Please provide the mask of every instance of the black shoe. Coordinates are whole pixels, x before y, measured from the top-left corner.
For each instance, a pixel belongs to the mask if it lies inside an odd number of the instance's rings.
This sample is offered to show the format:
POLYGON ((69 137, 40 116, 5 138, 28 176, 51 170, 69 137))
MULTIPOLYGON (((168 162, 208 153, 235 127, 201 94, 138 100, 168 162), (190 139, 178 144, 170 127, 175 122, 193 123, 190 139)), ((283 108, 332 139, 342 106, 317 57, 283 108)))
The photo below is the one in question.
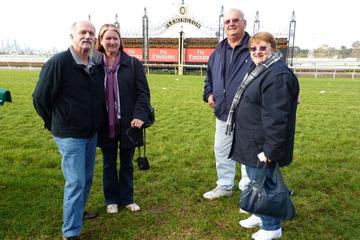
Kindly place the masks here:
POLYGON ((96 212, 87 212, 85 211, 83 215, 83 220, 88 220, 93 219, 97 217, 98 217, 99 214, 96 212))

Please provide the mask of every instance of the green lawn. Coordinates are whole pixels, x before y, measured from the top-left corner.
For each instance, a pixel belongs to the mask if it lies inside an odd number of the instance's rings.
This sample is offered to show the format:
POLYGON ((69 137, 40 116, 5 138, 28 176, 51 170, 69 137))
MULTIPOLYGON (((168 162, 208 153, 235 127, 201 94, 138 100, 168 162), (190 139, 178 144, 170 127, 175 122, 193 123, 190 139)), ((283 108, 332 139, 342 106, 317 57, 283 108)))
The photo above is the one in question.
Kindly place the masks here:
MULTIPOLYGON (((195 239, 250 239, 254 230, 243 230, 237 222, 247 216, 238 212, 239 190, 235 189, 233 197, 209 202, 201 198, 204 192, 215 186, 216 176, 212 150, 215 119, 212 112, 202 100, 203 76, 149 75, 152 103, 156 110, 156 124, 147 130, 148 142, 148 156, 151 166, 150 171, 140 171, 135 167, 135 201, 142 207, 142 211, 134 214, 122 209, 117 215, 108 215, 105 210, 101 179, 101 156, 99 150, 93 185, 87 209, 99 211, 100 217, 95 220, 85 222, 81 239, 195 239)), ((286 183, 294 192, 293 198, 297 213, 296 219, 283 223, 284 240, 325 239, 360 239, 360 94, 360 80, 342 79, 319 79, 301 78, 300 82, 301 88, 301 103, 298 109, 294 163, 283 170, 286 183)), ((60 156, 50 134, 43 129, 43 124, 32 107, 31 94, 37 80, 38 71, 10 71, 0 70, 0 86, 11 90, 13 102, 0 106, 0 239, 61 239, 63 179, 60 167, 60 156)))

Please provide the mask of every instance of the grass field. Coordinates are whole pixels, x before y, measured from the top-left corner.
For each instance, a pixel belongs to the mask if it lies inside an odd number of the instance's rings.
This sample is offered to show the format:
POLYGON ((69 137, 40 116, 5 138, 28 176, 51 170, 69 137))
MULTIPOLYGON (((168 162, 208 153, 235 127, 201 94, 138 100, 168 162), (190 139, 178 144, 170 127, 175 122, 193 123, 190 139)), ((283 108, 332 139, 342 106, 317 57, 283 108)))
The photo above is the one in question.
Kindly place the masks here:
MULTIPOLYGON (((239 192, 237 188, 232 197, 215 201, 205 201, 201 194, 215 186, 216 177, 212 150, 215 119, 212 112, 202 100, 203 76, 148 75, 152 98, 156 111, 156 124, 147 130, 148 142, 148 156, 151 166, 150 171, 140 171, 135 167, 135 200, 142 208, 141 212, 133 214, 124 209, 115 215, 108 215, 105 211, 105 205, 102 191, 101 174, 102 162, 99 150, 94 180, 87 209, 99 211, 100 215, 96 220, 85 222, 81 239, 161 239, 250 239, 254 230, 246 230, 240 227, 238 221, 247 217, 238 212, 239 192)), ((298 108, 294 162, 288 167, 283 169, 285 180, 289 187, 294 190, 293 200, 297 210, 297 218, 283 223, 284 240, 325 239, 360 239, 360 80, 340 79, 318 79, 300 78, 302 101, 298 108)), ((63 178, 60 166, 60 156, 50 134, 43 129, 43 124, 33 109, 31 95, 39 72, 31 71, 0 71, 0 86, 11 90, 13 102, 0 106, 0 239, 61 239, 63 178)))

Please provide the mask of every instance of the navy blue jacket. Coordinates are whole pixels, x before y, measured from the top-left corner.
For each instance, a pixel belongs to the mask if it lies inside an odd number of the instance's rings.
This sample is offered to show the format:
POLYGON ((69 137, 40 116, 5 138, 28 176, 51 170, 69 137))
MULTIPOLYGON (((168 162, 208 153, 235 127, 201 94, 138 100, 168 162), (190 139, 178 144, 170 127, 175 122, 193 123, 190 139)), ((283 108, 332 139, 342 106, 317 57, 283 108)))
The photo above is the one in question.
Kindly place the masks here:
POLYGON ((213 95, 215 106, 215 116, 221 120, 226 121, 231 105, 233 99, 238 88, 249 68, 249 67, 253 65, 248 49, 249 34, 245 32, 245 34, 240 44, 240 46, 235 48, 233 56, 233 62, 229 71, 229 77, 225 80, 225 63, 226 61, 225 56, 227 45, 227 39, 225 39, 219 43, 215 50, 210 57, 208 63, 207 75, 205 81, 203 99, 206 103, 210 94, 213 95))
MULTIPOLYGON (((133 146, 133 144, 126 133, 126 131, 130 126, 131 121, 135 118, 144 121, 146 125, 149 121, 150 97, 150 92, 146 76, 143 65, 138 59, 131 57, 123 51, 121 51, 121 58, 117 73, 118 86, 120 99, 120 108, 121 118, 119 124, 119 132, 116 139, 110 139, 108 128, 108 117, 105 103, 104 106, 105 111, 104 118, 105 120, 103 126, 99 129, 98 136, 98 146, 107 148, 110 147, 116 147, 119 140, 121 147, 125 148, 133 146)), ((99 69, 98 72, 101 78, 105 79, 105 74, 102 56, 100 53, 94 61, 99 69)), ((138 129, 134 129, 135 132, 138 129)))
POLYGON ((102 108, 104 101, 104 87, 103 78, 95 77, 97 68, 93 67, 90 68, 90 74, 85 70, 84 65, 77 64, 72 55, 69 49, 55 55, 44 64, 40 73, 39 79, 33 94, 33 103, 36 110, 43 120, 46 128, 50 130, 54 136, 61 137, 87 138, 93 136, 97 131, 103 120, 102 108))
POLYGON ((251 167, 262 167, 263 163, 258 163, 258 154, 264 152, 265 156, 274 162, 277 161, 280 166, 285 166, 291 163, 293 156, 296 112, 297 106, 297 100, 299 92, 299 86, 298 79, 282 60, 280 60, 272 65, 258 76, 244 91, 241 99, 236 109, 235 118, 235 125, 232 149, 230 155, 234 160, 251 167))

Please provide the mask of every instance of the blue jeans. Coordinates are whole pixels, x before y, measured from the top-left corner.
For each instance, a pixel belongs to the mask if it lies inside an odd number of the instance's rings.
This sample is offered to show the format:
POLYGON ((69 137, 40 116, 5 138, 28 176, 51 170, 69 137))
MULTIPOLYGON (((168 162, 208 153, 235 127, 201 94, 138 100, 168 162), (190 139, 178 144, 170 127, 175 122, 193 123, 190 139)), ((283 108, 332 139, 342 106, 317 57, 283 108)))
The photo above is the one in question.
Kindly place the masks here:
POLYGON ((114 204, 127 205, 133 203, 133 194, 134 190, 133 183, 133 167, 134 147, 126 148, 119 148, 119 155, 120 161, 119 172, 117 169, 117 153, 118 147, 112 148, 102 148, 103 162, 103 188, 105 200, 107 204, 114 204))
POLYGON ((76 138, 67 138, 53 137, 58 147, 59 151, 62 156, 62 169, 65 180, 63 207, 63 224, 62 229, 64 237, 79 236, 80 234, 83 218, 83 214, 85 206, 90 190, 93 178, 93 174, 96 152, 97 137, 95 134, 93 137, 84 139, 76 138))
MULTIPOLYGON (((230 190, 233 188, 235 175, 236 171, 236 162, 228 157, 230 153, 233 139, 232 135, 225 135, 226 127, 226 122, 216 118, 215 140, 214 143, 214 152, 216 164, 216 168, 217 174, 218 179, 216 183, 218 187, 224 188, 230 190)), ((239 186, 242 190, 248 184, 249 180, 246 173, 242 168, 241 172, 242 176, 239 186)))
MULTIPOLYGON (((267 230, 276 230, 280 228, 281 228, 281 221, 280 219, 264 215, 256 215, 261 218, 263 224, 262 229, 267 230)), ((275 189, 276 185, 276 184, 271 177, 275 168, 267 168, 267 176, 265 180, 264 185, 265 190, 267 189, 271 190, 275 189)), ((246 168, 247 174, 250 179, 250 180, 254 180, 258 174, 261 170, 261 168, 257 168, 246 166, 246 168)))

